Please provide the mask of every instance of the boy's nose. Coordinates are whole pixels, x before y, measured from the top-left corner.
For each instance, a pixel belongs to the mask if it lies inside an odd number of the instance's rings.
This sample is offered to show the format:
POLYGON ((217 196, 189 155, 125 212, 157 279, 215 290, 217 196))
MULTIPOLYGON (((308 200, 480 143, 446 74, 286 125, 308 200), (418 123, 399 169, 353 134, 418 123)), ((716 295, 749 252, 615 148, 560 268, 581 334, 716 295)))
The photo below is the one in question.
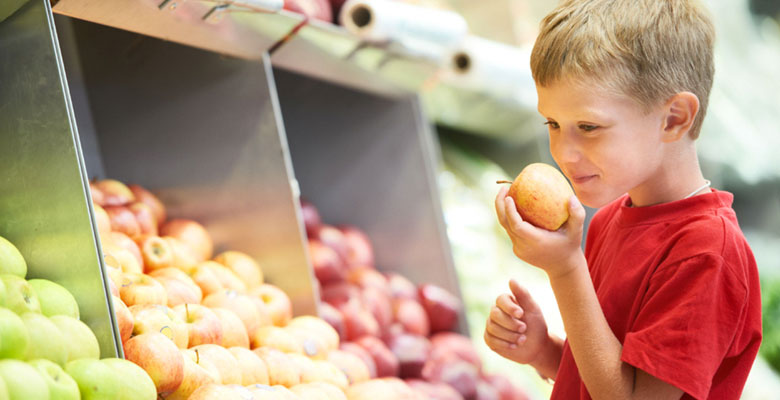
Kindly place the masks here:
POLYGON ((572 164, 580 160, 581 156, 581 153, 576 143, 563 137, 565 135, 558 135, 556 138, 550 137, 550 150, 553 157, 559 165, 572 164))

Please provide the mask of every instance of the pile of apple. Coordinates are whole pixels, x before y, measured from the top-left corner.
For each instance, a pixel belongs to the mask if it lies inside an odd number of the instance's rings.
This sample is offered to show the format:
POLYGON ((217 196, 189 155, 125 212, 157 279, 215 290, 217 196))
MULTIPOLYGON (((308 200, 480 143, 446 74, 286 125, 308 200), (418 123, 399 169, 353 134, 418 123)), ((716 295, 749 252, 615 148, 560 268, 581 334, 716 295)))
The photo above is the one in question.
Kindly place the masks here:
POLYGON ((98 341, 89 327, 79 319, 79 307, 73 295, 63 286, 46 279, 26 279, 27 263, 14 244, 0 236, 0 399, 46 400, 50 399, 75 400, 82 399, 154 399, 156 394, 153 382, 143 370, 134 364, 123 359, 111 358, 99 360, 100 352, 98 341))
POLYGON ((354 226, 332 226, 323 223, 316 207, 307 201, 302 201, 302 212, 308 239, 310 256, 315 274, 320 284, 321 300, 320 315, 337 331, 342 342, 340 350, 359 356, 368 367, 371 378, 403 378, 364 383, 366 395, 354 397, 375 400, 384 393, 396 393, 385 398, 405 398, 398 393, 413 392, 426 399, 447 400, 510 400, 527 399, 526 395, 505 377, 483 371, 480 358, 470 338, 455 332, 462 306, 458 298, 441 287, 431 284, 416 285, 402 275, 392 272, 383 273, 376 270, 372 244, 366 234, 354 226))
POLYGON ((318 399, 343 400, 356 398, 351 392, 361 390, 361 383, 370 379, 370 372, 363 359, 339 348, 339 333, 324 320, 314 316, 300 316, 293 319, 290 299, 282 290, 264 282, 263 270, 250 256, 236 251, 227 251, 213 257, 213 243, 206 229, 195 221, 184 219, 167 219, 164 205, 152 193, 137 185, 127 185, 115 180, 101 180, 90 184, 109 282, 126 358, 141 366, 153 380, 159 398, 166 399, 318 399))

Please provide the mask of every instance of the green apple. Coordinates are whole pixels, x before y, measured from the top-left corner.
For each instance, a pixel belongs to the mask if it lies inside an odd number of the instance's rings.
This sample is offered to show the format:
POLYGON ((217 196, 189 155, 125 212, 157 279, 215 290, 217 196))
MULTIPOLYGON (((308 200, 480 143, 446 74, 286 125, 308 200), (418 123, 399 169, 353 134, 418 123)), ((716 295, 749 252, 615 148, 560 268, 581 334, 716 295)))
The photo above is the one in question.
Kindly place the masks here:
POLYGON ((27 330, 21 317, 9 310, 4 308, 0 308, 0 359, 9 358, 21 359, 25 357, 29 343, 29 338, 27 330))
POLYGON ((6 287, 2 280, 0 280, 0 307, 5 307, 7 292, 6 287))
POLYGON ((115 400, 119 398, 121 382, 123 378, 118 375, 114 369, 99 360, 93 359, 80 359, 68 362, 65 369, 68 374, 75 380, 78 385, 82 400, 115 400))
POLYGON ((1 274, 0 278, 6 286, 6 292, 5 307, 18 314, 23 314, 27 312, 41 312, 40 304, 36 295, 32 287, 28 284, 26 280, 15 275, 7 274, 1 274))
POLYGON ((0 400, 9 400, 9 396, 7 388, 4 380, 1 376, 0 379, 0 400))
POLYGON ((56 315, 49 318, 59 328, 67 347, 68 357, 68 361, 78 360, 83 358, 96 359, 100 358, 100 349, 97 339, 92 331, 86 324, 79 320, 68 316, 60 315, 56 315))
POLYGON ((75 380, 62 369, 62 367, 49 360, 39 359, 27 362, 39 371, 48 386, 50 396, 50 400, 80 400, 80 394, 79 388, 75 380))
POLYGON ((4 379, 10 399, 14 400, 18 399, 31 400, 47 400, 50 398, 47 383, 43 377, 36 368, 22 361, 6 359, 8 360, 0 360, 0 376, 4 379))
POLYGON ((66 315, 78 319, 80 315, 77 301, 71 293, 64 287, 52 281, 44 279, 32 279, 27 281, 32 287, 39 301, 41 308, 41 313, 46 316, 61 315, 66 315))
POLYGON ((154 400, 158 397, 155 385, 150 376, 141 367, 130 361, 118 358, 107 358, 100 361, 113 369, 120 378, 120 392, 118 400, 154 400))
POLYGON ((40 359, 46 359, 55 362, 63 367, 68 360, 68 351, 62 334, 57 325, 53 323, 50 319, 43 315, 35 313, 25 313, 21 317, 26 327, 29 339, 29 345, 28 345, 25 359, 29 360, 40 359))
POLYGON ((0 273, 7 274, 12 274, 21 278, 25 278, 27 271, 27 265, 22 255, 14 245, 6 239, 0 236, 0 273))

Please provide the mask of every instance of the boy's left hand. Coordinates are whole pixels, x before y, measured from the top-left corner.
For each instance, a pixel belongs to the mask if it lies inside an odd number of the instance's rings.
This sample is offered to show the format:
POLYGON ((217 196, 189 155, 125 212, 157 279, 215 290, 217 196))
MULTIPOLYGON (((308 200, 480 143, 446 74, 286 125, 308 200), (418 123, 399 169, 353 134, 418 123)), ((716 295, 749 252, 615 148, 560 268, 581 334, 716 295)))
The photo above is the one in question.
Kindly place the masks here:
POLYGON ((560 276, 567 273, 578 264, 575 259, 583 257, 581 246, 585 211, 576 196, 569 198, 569 217, 562 227, 553 232, 537 227, 522 219, 516 207, 513 198, 507 195, 509 188, 505 186, 498 191, 495 203, 498 220, 509 236, 513 244, 513 250, 516 256, 525 261, 544 270, 550 276, 560 276))

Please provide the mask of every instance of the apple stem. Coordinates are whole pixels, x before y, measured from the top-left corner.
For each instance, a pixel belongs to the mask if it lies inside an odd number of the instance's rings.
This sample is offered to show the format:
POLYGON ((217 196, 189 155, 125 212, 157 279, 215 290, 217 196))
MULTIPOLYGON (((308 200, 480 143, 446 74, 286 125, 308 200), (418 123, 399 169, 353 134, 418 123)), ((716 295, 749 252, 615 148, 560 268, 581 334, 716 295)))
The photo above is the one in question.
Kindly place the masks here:
POLYGON ((499 184, 510 184, 514 183, 512 181, 502 180, 497 180, 496 183, 499 184))
POLYGON ((196 355, 196 364, 199 364, 199 353, 198 349, 194 349, 194 351, 196 355))
POLYGON ((183 304, 185 305, 185 309, 186 319, 188 321, 190 321, 189 314, 188 305, 187 303, 183 304))

